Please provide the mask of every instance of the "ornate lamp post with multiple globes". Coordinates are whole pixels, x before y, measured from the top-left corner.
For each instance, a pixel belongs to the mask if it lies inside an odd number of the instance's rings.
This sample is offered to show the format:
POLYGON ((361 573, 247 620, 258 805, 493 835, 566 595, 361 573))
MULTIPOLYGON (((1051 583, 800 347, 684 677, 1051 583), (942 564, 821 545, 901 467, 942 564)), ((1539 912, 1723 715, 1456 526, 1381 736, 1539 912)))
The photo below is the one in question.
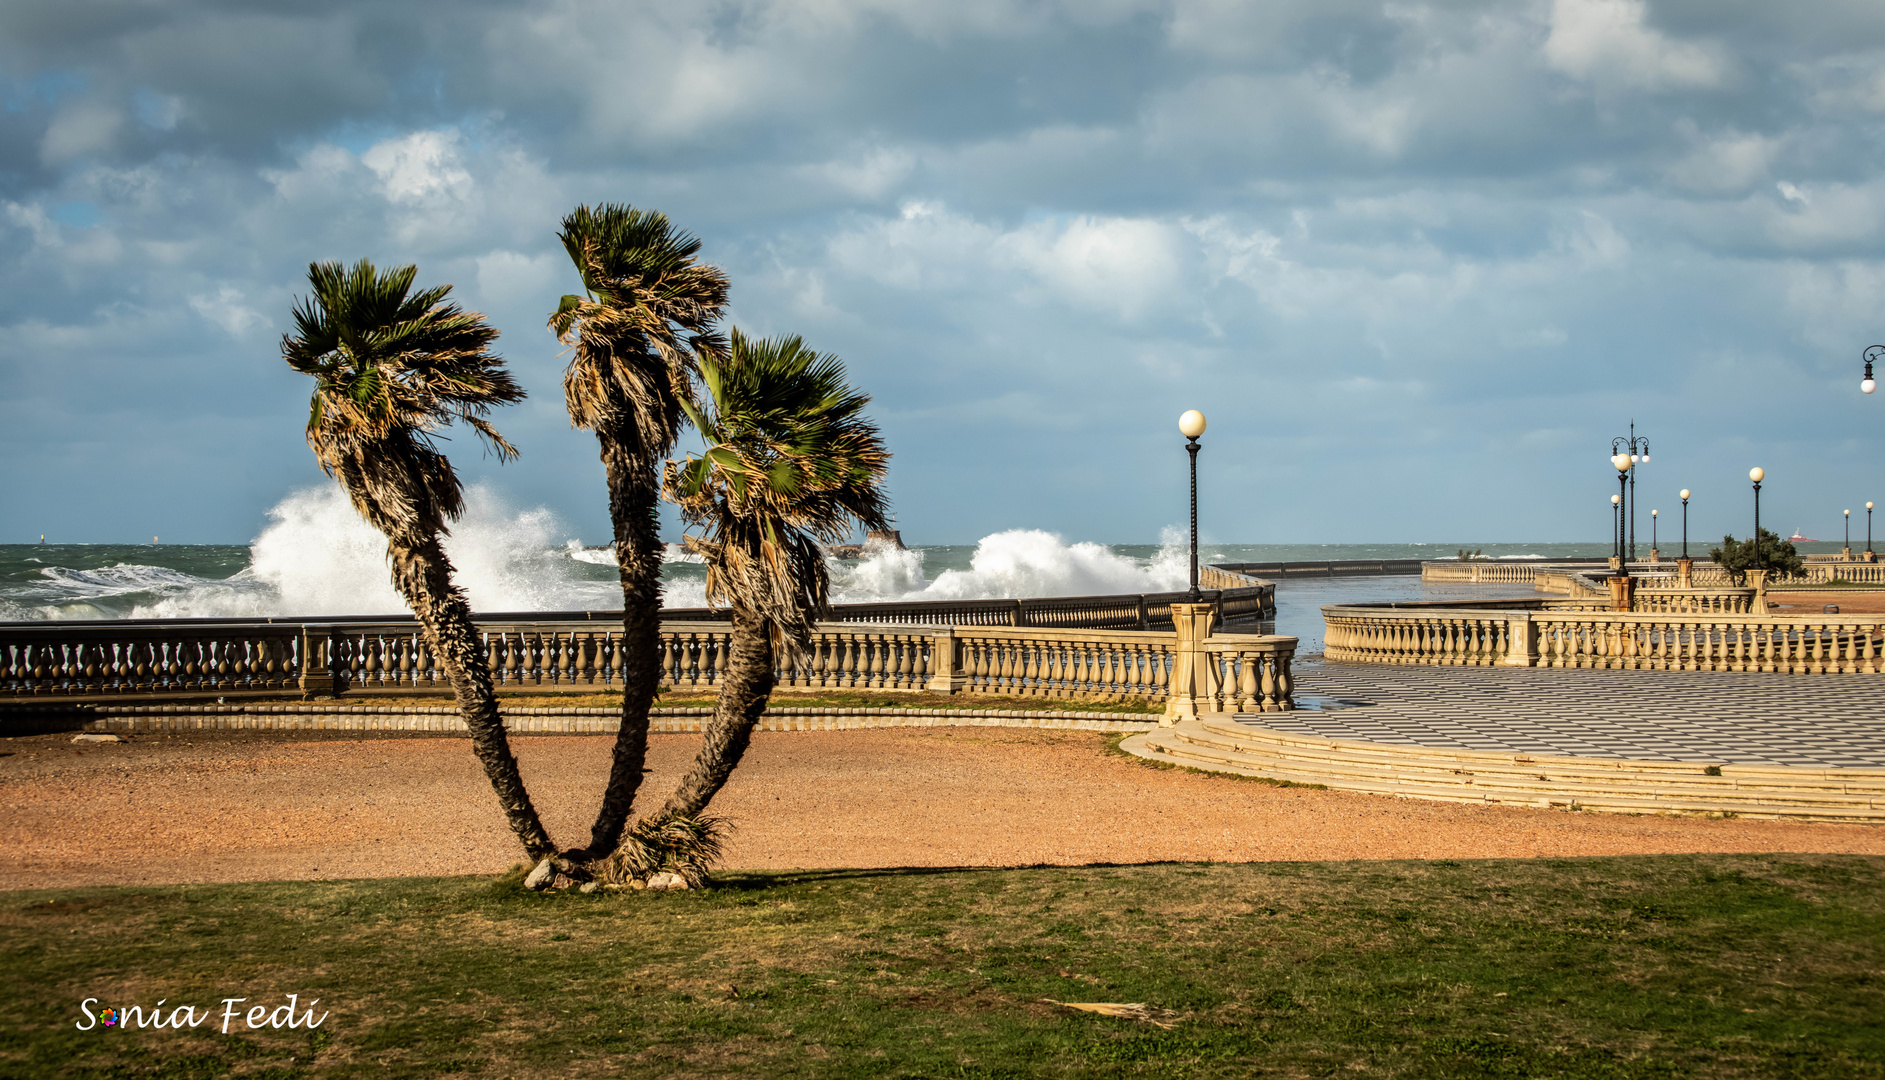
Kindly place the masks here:
MULTIPOLYGON (((1631 419, 1629 427, 1630 435, 1613 439, 1613 457, 1620 454, 1628 457, 1632 465, 1649 461, 1649 445, 1646 438, 1634 435, 1634 421, 1631 419)), ((1634 558, 1635 551, 1634 527, 1636 503, 1634 496, 1634 476, 1632 472, 1625 495, 1623 510, 1628 520, 1628 558, 1634 558)))
POLYGON ((1186 438, 1190 462, 1190 577, 1188 603, 1200 603, 1202 598, 1199 588, 1197 502, 1197 458, 1200 447, 1198 440, 1206 429, 1206 418, 1199 410, 1190 410, 1181 415, 1178 428, 1186 438))

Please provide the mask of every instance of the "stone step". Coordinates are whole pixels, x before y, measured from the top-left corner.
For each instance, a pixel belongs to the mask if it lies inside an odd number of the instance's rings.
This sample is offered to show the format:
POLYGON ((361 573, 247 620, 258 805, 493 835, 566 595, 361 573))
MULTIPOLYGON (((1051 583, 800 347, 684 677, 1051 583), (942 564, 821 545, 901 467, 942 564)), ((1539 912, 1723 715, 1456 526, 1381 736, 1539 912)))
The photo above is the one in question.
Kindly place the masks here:
POLYGON ((1548 776, 1552 780, 1699 785, 1707 789, 1755 787, 1765 790, 1793 790, 1801 793, 1870 794, 1885 798, 1885 770, 1594 759, 1460 750, 1336 740, 1207 722, 1196 728, 1166 729, 1173 737, 1205 749, 1261 754, 1274 759, 1346 764, 1362 770, 1374 765, 1410 772, 1467 775, 1483 778, 1548 776), (1720 776, 1710 776, 1704 771, 1711 766, 1720 769, 1720 776))
POLYGON ((1885 823, 1885 786, 1876 781, 1885 770, 1788 769, 1782 766, 1723 766, 1723 777, 1704 776, 1696 763, 1630 762, 1555 757, 1525 760, 1524 756, 1320 739, 1226 724, 1213 717, 1135 735, 1122 742, 1122 749, 1148 758, 1191 767, 1322 786, 1335 790, 1420 799, 1632 813, 1730 814, 1752 818, 1885 823), (1859 774, 1848 782, 1838 776, 1843 773, 1859 774))

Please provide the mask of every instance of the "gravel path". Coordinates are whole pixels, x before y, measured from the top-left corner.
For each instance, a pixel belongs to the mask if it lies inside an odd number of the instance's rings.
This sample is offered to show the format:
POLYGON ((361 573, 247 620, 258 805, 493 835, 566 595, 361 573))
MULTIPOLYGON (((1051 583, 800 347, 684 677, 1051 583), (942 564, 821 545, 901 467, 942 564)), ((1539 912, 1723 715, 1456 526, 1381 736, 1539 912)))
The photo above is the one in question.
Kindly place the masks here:
MULTIPOLYGON (((737 823, 726 865, 741 868, 944 866, 1220 861, 1523 857, 1695 852, 1885 852, 1885 829, 1864 826, 1620 816, 1454 805, 1262 785, 1226 777, 1159 770, 1105 753, 1105 734, 996 729, 882 729, 859 731, 762 733, 714 808, 737 823)), ((130 744, 74 745, 66 735, 0 739, 0 888, 497 873, 521 860, 465 738, 199 733, 137 736, 130 744)), ((523 770, 551 834, 567 845, 582 841, 605 777, 610 737, 549 736, 514 739, 523 770)), ((693 755, 698 735, 653 736, 647 802, 666 796, 693 755)))

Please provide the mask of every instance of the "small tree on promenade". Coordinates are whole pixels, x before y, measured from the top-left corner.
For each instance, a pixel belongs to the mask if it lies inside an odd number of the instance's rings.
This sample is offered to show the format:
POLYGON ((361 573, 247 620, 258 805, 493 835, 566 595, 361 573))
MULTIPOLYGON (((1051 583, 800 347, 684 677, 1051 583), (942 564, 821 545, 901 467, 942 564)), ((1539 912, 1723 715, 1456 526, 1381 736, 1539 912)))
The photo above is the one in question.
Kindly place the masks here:
POLYGON ((571 424, 596 433, 607 484, 615 554, 623 593, 622 712, 609 777, 586 851, 572 854, 602 860, 616 849, 643 776, 651 707, 659 690, 659 626, 664 545, 659 536, 660 463, 672 450, 683 419, 682 402, 692 398, 697 356, 723 353, 725 343, 714 330, 727 298, 728 280, 719 268, 694 262, 701 241, 673 228, 663 214, 609 204, 579 207, 565 218, 559 237, 582 279, 585 295, 567 295, 548 323, 561 341, 575 348, 563 382, 571 424))
POLYGON ((890 454, 863 409, 870 399, 851 386, 837 357, 813 353, 798 337, 751 340, 735 329, 725 361, 702 354, 699 360, 707 396, 703 409, 683 403, 706 443, 705 453, 666 465, 666 495, 679 505, 688 524, 700 530, 685 541, 707 563, 707 602, 730 608, 731 634, 718 700, 697 759, 660 811, 635 825, 616 864, 638 878, 664 868, 698 882, 711 858, 716 825, 702 815, 741 760, 773 687, 775 664, 789 666, 810 640, 815 620, 829 613, 828 576, 819 541, 836 542, 850 534, 854 521, 879 530, 889 527, 883 485, 890 454))
POLYGON ((281 338, 282 356, 291 368, 316 379, 305 436, 323 470, 338 480, 363 518, 387 537, 392 582, 419 620, 427 643, 446 671, 480 759, 511 827, 533 861, 555 853, 525 788, 499 715, 487 658, 440 539, 463 510, 462 486, 446 456, 436 449, 436 430, 456 420, 469 426, 505 461, 517 452, 485 418, 491 406, 519 401, 526 395, 488 347, 498 336, 482 315, 446 302, 450 285, 410 292, 417 270, 411 264, 381 273, 365 259, 348 269, 333 261, 309 266, 312 297, 294 305, 295 332, 281 338))
POLYGON ((1745 585, 1747 571, 1751 569, 1764 569, 1782 576, 1793 576, 1803 572, 1805 564, 1792 543, 1781 538, 1770 530, 1761 528, 1757 539, 1737 541, 1732 534, 1725 535, 1721 546, 1711 549, 1710 557, 1726 570, 1736 586, 1745 585))

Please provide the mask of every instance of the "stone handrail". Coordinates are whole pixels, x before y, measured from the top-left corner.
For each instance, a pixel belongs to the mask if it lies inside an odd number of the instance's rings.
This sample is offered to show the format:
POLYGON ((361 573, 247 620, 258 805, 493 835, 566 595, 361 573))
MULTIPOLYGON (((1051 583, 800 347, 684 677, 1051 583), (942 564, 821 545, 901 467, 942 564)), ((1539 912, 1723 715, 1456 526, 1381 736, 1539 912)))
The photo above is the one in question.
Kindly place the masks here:
POLYGON ((1885 671, 1885 616, 1815 617, 1802 618, 1728 614, 1678 614, 1551 611, 1512 606, 1471 608, 1400 605, 1332 605, 1324 608, 1327 659, 1422 665, 1607 668, 1808 673, 1885 671))
POLYGON ((1385 560, 1353 560, 1297 561, 1262 563, 1225 563, 1211 564, 1214 568, 1247 576, 1256 575, 1255 580, 1277 577, 1316 576, 1358 576, 1411 575, 1420 573, 1424 561, 1416 559, 1385 560))
POLYGON ((1725 587, 1712 589, 1640 588, 1634 592, 1632 608, 1633 613, 1674 614, 1748 614, 1752 612, 1757 592, 1755 588, 1738 588, 1725 587))
MULTIPOLYGON (((448 691, 448 680, 413 619, 308 623, 205 621, 189 623, 41 623, 0 633, 0 699, 357 695, 448 691)), ((775 678, 787 691, 838 688, 1098 699, 1166 699, 1179 639, 1173 631, 1100 630, 826 622, 818 625, 809 648, 775 678)), ((501 621, 480 618, 483 646, 497 687, 506 690, 595 692, 621 685, 620 628, 600 621, 545 619, 501 621)), ((730 643, 730 624, 683 620, 661 623, 662 681, 676 693, 718 690, 730 643)), ((1203 640, 1229 642, 1228 665, 1239 702, 1289 700, 1288 660, 1296 639, 1256 635, 1208 636, 1203 640), (1242 693, 1247 667, 1255 681, 1255 697, 1242 693), (1267 690, 1262 664, 1270 664, 1274 694, 1267 690)))

